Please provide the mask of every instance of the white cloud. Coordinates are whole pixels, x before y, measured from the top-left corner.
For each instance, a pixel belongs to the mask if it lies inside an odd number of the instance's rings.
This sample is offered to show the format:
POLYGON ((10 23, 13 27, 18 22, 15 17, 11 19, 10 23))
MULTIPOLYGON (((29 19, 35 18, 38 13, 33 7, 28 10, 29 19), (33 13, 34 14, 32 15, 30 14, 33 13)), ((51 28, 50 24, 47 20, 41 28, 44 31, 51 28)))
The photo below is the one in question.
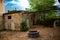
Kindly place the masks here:
POLYGON ((19 6, 19 5, 26 8, 29 7, 29 4, 27 0, 20 0, 17 5, 19 6))
MULTIPOLYGON (((9 3, 14 4, 19 7, 20 7, 24 8, 22 9, 29 8, 29 5, 28 0, 18 0, 18 2, 17 2, 14 0, 11 1, 6 3, 5 6, 9 4, 9 3)), ((14 7, 13 5, 12 7, 14 7)))
POLYGON ((58 6, 60 5, 60 3, 57 1, 59 0, 55 0, 55 4, 53 5, 58 6))
MULTIPOLYGON (((14 0, 10 1, 5 3, 5 7, 9 4, 14 4, 14 5, 10 7, 15 7, 15 6, 20 8, 21 7, 23 8, 21 9, 29 8, 29 4, 28 0, 18 0, 18 2, 17 2, 14 0)), ((59 6, 60 4, 58 1, 59 0, 55 0, 55 1, 54 5, 57 6, 59 6)))

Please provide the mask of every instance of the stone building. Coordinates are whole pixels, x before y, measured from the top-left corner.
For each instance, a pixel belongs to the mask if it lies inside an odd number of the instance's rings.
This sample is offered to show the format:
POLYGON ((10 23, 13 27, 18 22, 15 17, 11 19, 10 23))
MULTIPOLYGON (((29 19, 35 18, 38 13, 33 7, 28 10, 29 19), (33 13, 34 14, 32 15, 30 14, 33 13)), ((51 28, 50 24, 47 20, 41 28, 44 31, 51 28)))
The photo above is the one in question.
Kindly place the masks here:
POLYGON ((3 29, 3 20, 2 16, 5 11, 4 8, 4 0, 0 0, 0 30, 3 29))
POLYGON ((14 12, 4 13, 3 16, 4 23, 4 27, 5 29, 16 30, 20 30, 20 24, 22 21, 26 21, 28 25, 28 27, 32 26, 33 22, 32 17, 31 16, 32 12, 22 11, 16 11, 14 12))
POLYGON ((31 26, 32 24, 33 23, 31 17, 32 19, 31 14, 33 12, 22 11, 18 11, 6 13, 5 12, 4 4, 4 0, 0 0, 0 30, 5 29, 16 30, 20 30, 20 23, 25 20, 27 22, 28 26, 31 26))

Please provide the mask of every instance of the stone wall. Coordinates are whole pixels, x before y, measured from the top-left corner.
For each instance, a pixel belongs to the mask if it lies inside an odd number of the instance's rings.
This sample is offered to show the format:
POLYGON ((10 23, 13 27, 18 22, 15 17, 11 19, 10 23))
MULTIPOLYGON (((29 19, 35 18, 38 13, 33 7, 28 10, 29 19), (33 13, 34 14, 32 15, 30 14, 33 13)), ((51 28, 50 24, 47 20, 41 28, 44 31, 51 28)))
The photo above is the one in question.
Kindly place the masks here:
POLYGON ((33 13, 26 13, 21 15, 24 15, 22 16, 22 20, 27 22, 28 27, 31 27, 33 24, 33 20, 31 14, 33 13))
POLYGON ((3 18, 4 17, 0 16, 0 30, 4 29, 3 28, 3 18))
POLYGON ((4 1, 2 0, 0 0, 0 30, 4 29, 3 28, 3 16, 2 16, 5 11, 4 8, 4 1))
POLYGON ((11 14, 8 14, 4 15, 4 23, 5 29, 16 30, 20 30, 20 24, 22 21, 22 13, 15 13, 11 14), (8 19, 8 16, 11 16, 11 19, 8 19))
POLYGON ((11 13, 13 12, 4 14, 4 23, 5 29, 16 30, 20 30, 20 25, 22 21, 26 21, 27 22, 27 26, 30 27, 33 25, 33 20, 31 18, 31 13, 25 12, 19 12, 15 13, 17 12, 11 13), (9 15, 11 17, 12 18, 8 19, 9 15))
POLYGON ((1 15, 5 12, 4 7, 4 1, 2 0, 0 0, 0 15, 1 15))

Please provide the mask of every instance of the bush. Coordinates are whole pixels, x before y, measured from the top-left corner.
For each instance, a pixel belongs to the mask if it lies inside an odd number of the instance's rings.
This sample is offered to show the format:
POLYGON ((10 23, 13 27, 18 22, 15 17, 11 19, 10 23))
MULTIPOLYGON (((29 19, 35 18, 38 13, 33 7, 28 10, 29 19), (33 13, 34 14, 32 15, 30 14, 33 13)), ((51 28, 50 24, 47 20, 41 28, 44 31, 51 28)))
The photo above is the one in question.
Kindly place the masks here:
POLYGON ((27 23, 24 21, 21 23, 20 30, 23 31, 28 31, 27 23))

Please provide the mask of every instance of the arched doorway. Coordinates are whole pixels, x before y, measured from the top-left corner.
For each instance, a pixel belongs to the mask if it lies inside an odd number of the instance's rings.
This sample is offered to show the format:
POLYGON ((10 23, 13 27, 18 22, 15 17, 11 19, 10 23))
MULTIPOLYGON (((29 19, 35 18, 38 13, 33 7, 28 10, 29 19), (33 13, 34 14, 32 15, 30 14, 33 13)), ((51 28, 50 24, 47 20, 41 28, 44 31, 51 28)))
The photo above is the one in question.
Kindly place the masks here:
POLYGON ((60 25, 60 20, 55 20, 53 24, 54 28, 59 27, 60 25))

